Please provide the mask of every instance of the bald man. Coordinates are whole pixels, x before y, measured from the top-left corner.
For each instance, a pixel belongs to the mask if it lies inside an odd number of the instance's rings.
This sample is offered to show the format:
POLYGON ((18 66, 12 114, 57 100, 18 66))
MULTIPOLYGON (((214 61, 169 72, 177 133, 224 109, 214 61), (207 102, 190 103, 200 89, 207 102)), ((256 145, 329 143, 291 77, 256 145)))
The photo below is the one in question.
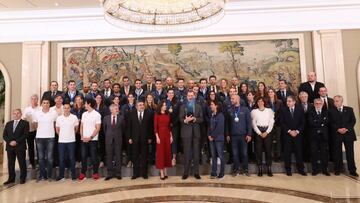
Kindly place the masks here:
POLYGON ((317 77, 315 72, 309 72, 307 77, 308 81, 300 84, 298 92, 304 91, 304 92, 308 93, 309 98, 308 99, 309 102, 313 104, 315 98, 319 98, 320 97, 319 93, 319 89, 322 87, 325 87, 324 83, 319 82, 317 81, 317 77))

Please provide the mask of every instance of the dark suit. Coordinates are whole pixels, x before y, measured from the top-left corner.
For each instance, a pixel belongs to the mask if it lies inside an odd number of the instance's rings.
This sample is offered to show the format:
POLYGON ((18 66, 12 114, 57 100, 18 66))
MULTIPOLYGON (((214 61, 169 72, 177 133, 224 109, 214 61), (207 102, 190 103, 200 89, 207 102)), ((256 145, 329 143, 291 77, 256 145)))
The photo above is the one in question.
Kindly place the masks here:
POLYGON ((310 139, 310 143, 312 162, 312 168, 313 172, 318 172, 319 169, 318 164, 318 160, 322 161, 321 162, 321 168, 323 172, 327 170, 329 157, 329 153, 328 140, 329 139, 328 132, 329 118, 327 110, 322 110, 320 114, 313 108, 308 113, 307 119, 308 123, 308 130, 310 139))
MULTIPOLYGON (((120 91, 121 95, 124 95, 125 97, 129 96, 126 94, 125 93, 125 87, 123 86, 121 86, 120 91)), ((135 87, 134 86, 130 86, 129 89, 129 90, 128 94, 130 93, 134 93, 135 87)))
POLYGON ((356 120, 353 110, 351 107, 344 106, 342 112, 335 108, 331 109, 330 108, 331 129, 331 133, 333 137, 334 147, 334 168, 335 172, 341 172, 343 164, 342 151, 342 143, 344 143, 345 149, 348 168, 349 172, 356 172, 356 168, 354 158, 354 141, 356 141, 356 135, 354 129, 355 124, 356 120), (336 131, 341 128, 345 128, 349 131, 342 135, 336 131))
POLYGON ((106 159, 108 174, 108 176, 115 176, 113 175, 121 176, 122 154, 122 142, 124 134, 123 133, 124 121, 123 117, 119 113, 116 117, 116 123, 117 124, 113 125, 113 117, 112 115, 108 115, 104 117, 103 122, 103 128, 105 136, 106 159), (114 169, 113 161, 115 161, 115 167, 114 169), (114 158, 115 155, 115 160, 114 158))
POLYGON ((136 91, 137 91, 135 88, 134 93, 135 98, 137 101, 142 100, 144 101, 146 96, 146 91, 142 89, 141 93, 139 93, 139 96, 136 91))
POLYGON ((148 140, 152 138, 148 130, 153 128, 153 126, 150 126, 150 121, 153 119, 146 110, 143 113, 143 118, 140 123, 138 116, 138 111, 134 109, 129 115, 129 125, 127 128, 129 137, 133 142, 131 145, 132 149, 133 167, 133 176, 138 177, 140 176, 147 177, 147 173, 148 162, 147 164, 148 156, 148 150, 149 152, 148 144, 148 140))
POLYGON ((3 134, 3 137, 6 143, 6 147, 8 162, 8 170, 9 176, 8 180, 11 181, 15 181, 16 174, 15 173, 15 163, 16 157, 17 157, 20 169, 20 179, 25 181, 27 173, 26 164, 26 139, 28 135, 29 131, 29 124, 27 121, 20 119, 16 127, 15 131, 13 131, 14 121, 9 121, 5 126, 3 134), (16 141, 17 145, 13 147, 14 146, 10 146, 10 141, 16 141))
POLYGON ((193 117, 196 118, 195 122, 191 122, 187 123, 184 122, 185 117, 188 113, 186 109, 187 104, 183 104, 180 108, 179 113, 179 117, 181 124, 181 137, 183 142, 184 162, 184 175, 189 175, 192 157, 191 156, 193 155, 194 174, 199 174, 199 151, 201 134, 200 129, 200 125, 203 121, 203 114, 202 107, 198 104, 194 105, 193 117))
POLYGON ((156 90, 153 91, 152 94, 153 95, 155 104, 158 104, 161 100, 165 100, 167 98, 167 94, 165 90, 166 89, 162 89, 161 93, 160 93, 156 90))
POLYGON ((291 172, 291 154, 294 149, 297 164, 297 168, 299 172, 304 171, 304 167, 302 153, 303 132, 305 123, 305 118, 303 109, 299 106, 295 104, 294 114, 292 117, 289 107, 284 107, 281 111, 280 122, 283 135, 283 139, 284 141, 283 145, 284 149, 284 157, 285 167, 286 171, 291 172), (296 130, 300 132, 296 137, 292 137, 288 132, 290 130, 296 130))
POLYGON ((220 87, 218 85, 214 85, 216 86, 215 89, 216 87, 216 91, 212 88, 214 87, 210 85, 207 87, 208 92, 213 91, 215 91, 215 93, 218 93, 220 91, 220 87))
POLYGON ((78 95, 84 96, 80 93, 80 92, 76 90, 76 92, 74 96, 72 97, 70 97, 70 95, 68 91, 67 92, 63 92, 63 102, 66 103, 70 103, 70 104, 72 108, 75 101, 75 97, 78 95))
POLYGON ((104 97, 104 102, 106 106, 110 106, 112 103, 112 98, 113 92, 110 88, 110 93, 108 97, 105 93, 105 89, 101 90, 100 92, 104 97))
POLYGON ((283 104, 286 104, 287 97, 289 96, 293 96, 294 94, 291 90, 287 89, 285 93, 285 95, 284 97, 281 90, 278 90, 276 93, 278 99, 282 101, 283 104))
POLYGON ((328 97, 327 96, 327 100, 326 104, 325 102, 322 97, 321 99, 322 99, 324 103, 323 106, 323 110, 328 110, 332 108, 335 108, 334 101, 332 98, 328 97))
POLYGON ((308 93, 308 101, 311 103, 313 103, 315 98, 319 98, 320 96, 318 92, 321 87, 325 87, 325 85, 324 84, 320 82, 316 82, 313 90, 310 83, 309 82, 305 82, 300 84, 298 91, 299 92, 303 91, 308 93))
POLYGON ((142 88, 146 93, 150 93, 155 90, 155 84, 152 83, 150 86, 150 88, 148 88, 148 84, 144 84, 142 87, 142 88))
POLYGON ((52 95, 52 91, 47 91, 45 92, 44 92, 41 98, 41 100, 44 98, 50 99, 50 105, 51 107, 55 105, 55 100, 54 102, 55 96, 60 95, 64 94, 63 93, 62 91, 55 91, 55 95, 52 95))
POLYGON ((304 112, 306 120, 305 119, 304 130, 302 134, 303 136, 303 160, 306 162, 310 162, 311 156, 311 148, 309 148, 310 144, 310 137, 308 129, 308 120, 307 118, 309 113, 314 107, 312 103, 306 102, 308 103, 301 103, 299 104, 302 108, 304 112))

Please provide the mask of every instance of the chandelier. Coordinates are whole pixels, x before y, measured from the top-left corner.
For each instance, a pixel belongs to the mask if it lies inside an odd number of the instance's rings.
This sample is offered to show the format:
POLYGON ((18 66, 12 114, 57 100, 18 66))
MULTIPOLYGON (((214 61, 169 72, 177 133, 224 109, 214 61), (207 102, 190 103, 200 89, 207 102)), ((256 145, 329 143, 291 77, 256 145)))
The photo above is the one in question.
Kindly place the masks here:
POLYGON ((209 26, 219 21, 224 15, 224 8, 226 0, 102 0, 102 4, 106 21, 118 27, 134 31, 153 32, 174 32, 189 31, 209 26))

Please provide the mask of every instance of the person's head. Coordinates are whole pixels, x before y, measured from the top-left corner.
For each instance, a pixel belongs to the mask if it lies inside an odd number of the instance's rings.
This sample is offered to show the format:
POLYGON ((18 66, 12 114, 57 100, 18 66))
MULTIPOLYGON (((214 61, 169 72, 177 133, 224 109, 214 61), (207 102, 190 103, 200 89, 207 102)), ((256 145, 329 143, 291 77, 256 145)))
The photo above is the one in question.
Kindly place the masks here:
POLYGON ((241 105, 240 104, 240 96, 238 95, 232 95, 231 97, 231 101, 232 105, 237 106, 241 105))
POLYGON ((121 101, 119 97, 120 96, 114 96, 112 99, 112 103, 118 105, 120 105, 120 101, 121 101))
POLYGON ((155 82, 155 86, 157 90, 161 90, 163 88, 162 81, 161 79, 156 79, 155 82))
POLYGON ((195 81, 193 80, 189 80, 188 83, 188 88, 191 89, 194 87, 195 83, 195 81))
POLYGON ((169 86, 173 86, 173 78, 171 77, 167 77, 166 80, 166 85, 169 86))
POLYGON ((154 104, 154 98, 152 94, 148 94, 146 97, 146 102, 150 105, 154 104))
POLYGON ((277 101, 277 96, 275 90, 273 88, 269 88, 268 91, 269 100, 270 99, 276 101, 277 101))
POLYGON ((293 108, 295 106, 296 100, 295 102, 295 97, 291 95, 289 97, 288 95, 286 102, 287 100, 287 105, 289 108, 293 108))
POLYGON ((146 78, 146 82, 149 84, 151 84, 152 83, 154 79, 152 75, 151 74, 147 74, 146 78))
POLYGON ((63 103, 63 99, 61 95, 56 95, 55 99, 54 97, 55 105, 57 106, 61 106, 63 103))
POLYGON ((315 72, 309 72, 307 78, 309 83, 310 82, 316 82, 317 79, 316 74, 315 72))
POLYGON ((96 82, 92 82, 91 85, 91 89, 93 92, 97 92, 98 90, 98 83, 96 82))
POLYGON ((187 93, 187 101, 193 101, 195 99, 195 95, 194 91, 189 90, 187 93))
POLYGON ((157 112, 158 114, 163 113, 167 113, 167 105, 166 100, 162 100, 157 107, 157 112))
POLYGON ((253 91, 249 91, 246 96, 247 96, 247 101, 250 102, 254 102, 255 93, 253 91))
POLYGON ((58 89, 58 82, 56 81, 51 81, 50 86, 50 91, 57 91, 58 89))
POLYGON ((128 95, 128 99, 127 97, 129 103, 132 104, 136 103, 135 102, 135 97, 133 93, 129 93, 128 95))
POLYGON ((143 112, 145 108, 144 101, 140 100, 138 102, 137 100, 136 107, 137 111, 142 112, 143 112))
POLYGON ((31 101, 31 106, 35 106, 34 107, 38 105, 39 99, 38 95, 37 94, 33 94, 30 99, 31 100, 30 103, 31 101))
POLYGON ((209 78, 209 82, 212 86, 216 85, 217 79, 218 78, 214 75, 211 75, 209 78))
POLYGON ((267 90, 266 91, 266 86, 264 82, 259 82, 258 85, 258 91, 261 92, 266 92, 267 90))
MULTIPOLYGON (((192 89, 193 93, 194 93, 194 97, 197 97, 199 90, 199 86, 195 85, 194 86, 192 89)), ((190 89, 189 88, 189 90, 190 90, 190 89)))
POLYGON ((220 105, 219 104, 216 100, 214 100, 210 102, 210 106, 211 112, 215 113, 219 112, 220 105))
POLYGON ((90 85, 88 84, 83 84, 83 88, 82 89, 84 93, 88 93, 90 89, 90 85))
POLYGON ((336 108, 339 108, 343 106, 343 97, 341 95, 337 95, 333 97, 334 100, 334 104, 336 108))
POLYGON ((224 78, 220 80, 220 86, 223 90, 224 89, 228 88, 228 80, 224 78))
POLYGON ((175 96, 175 94, 174 89, 168 89, 167 93, 167 97, 172 100, 175 96))
POLYGON ((91 110, 95 109, 96 105, 96 101, 94 99, 90 98, 88 99, 86 99, 85 104, 85 108, 87 111, 91 111, 91 110))
POLYGON ((42 109, 46 111, 48 111, 50 107, 50 99, 46 98, 43 98, 41 102, 42 109))
POLYGON ((142 81, 140 79, 136 79, 135 82, 135 88, 137 89, 141 89, 142 87, 142 81))
POLYGON ((318 92, 321 98, 322 97, 324 97, 322 98, 327 97, 328 93, 327 92, 327 88, 325 87, 320 87, 319 90, 319 92, 318 92))
POLYGON ((307 92, 303 91, 302 90, 299 94, 299 99, 301 103, 307 103, 308 101, 308 96, 307 92))
POLYGON ((184 78, 178 78, 177 84, 178 88, 182 88, 181 89, 185 87, 185 82, 184 78))
POLYGON ((229 90, 229 94, 230 96, 238 94, 237 93, 237 89, 235 87, 231 87, 229 90))
POLYGON ((84 104, 83 101, 84 103, 83 97, 80 95, 78 95, 76 96, 74 102, 75 100, 75 104, 76 108, 82 108, 84 104))
POLYGON ((287 86, 287 84, 286 80, 282 79, 280 79, 278 83, 279 89, 282 90, 286 90, 287 86))
POLYGON ((95 100, 97 105, 101 105, 103 100, 102 95, 101 94, 97 94, 95 97, 95 100))
POLYGON ((76 82, 73 80, 69 80, 67 84, 68 87, 67 87, 69 91, 76 91, 76 82))
POLYGON ((231 82, 232 86, 237 86, 239 83, 239 79, 236 77, 232 77, 231 82))
POLYGON ((216 95, 215 91, 210 91, 209 93, 209 97, 210 101, 212 101, 216 100, 216 95))
POLYGON ((109 107, 110 111, 112 115, 117 115, 119 111, 119 106, 115 104, 111 104, 109 107))
POLYGON ((109 79, 105 79, 103 82, 103 85, 104 89, 109 89, 111 86, 111 81, 109 79))
POLYGON ((256 104, 259 109, 261 109, 265 108, 265 99, 263 97, 259 97, 256 102, 256 104))
POLYGON ((246 93, 250 90, 248 90, 248 86, 247 83, 244 82, 240 84, 240 89, 242 94, 248 94, 246 93))
POLYGON ((315 98, 317 99, 314 99, 314 106, 317 111, 322 109, 323 105, 323 100, 319 98, 315 98))
POLYGON ((124 76, 122 79, 123 85, 125 86, 129 86, 130 85, 130 81, 128 76, 124 76))
POLYGON ((199 81, 199 85, 201 89, 205 89, 207 86, 207 82, 206 78, 201 78, 199 81))
POLYGON ((120 84, 118 83, 114 83, 112 86, 113 92, 115 93, 119 93, 120 91, 120 84))
POLYGON ((63 106, 63 111, 64 115, 69 115, 71 110, 71 107, 69 103, 65 103, 63 106))
POLYGON ((22 112, 21 109, 14 109, 12 113, 13 113, 13 119, 16 120, 20 120, 22 116, 22 112))

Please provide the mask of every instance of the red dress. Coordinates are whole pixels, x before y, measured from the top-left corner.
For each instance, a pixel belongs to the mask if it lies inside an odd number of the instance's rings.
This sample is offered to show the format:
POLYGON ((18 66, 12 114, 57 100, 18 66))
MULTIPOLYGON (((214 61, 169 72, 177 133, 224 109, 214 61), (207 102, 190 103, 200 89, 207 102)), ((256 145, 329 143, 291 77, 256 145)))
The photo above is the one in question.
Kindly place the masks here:
POLYGON ((172 161, 171 152, 171 144, 170 139, 171 135, 170 134, 171 128, 170 115, 168 114, 159 114, 155 113, 154 120, 154 131, 156 134, 157 132, 160 139, 160 144, 156 144, 156 168, 159 169, 163 169, 168 167, 172 167, 172 164, 171 159, 172 161))

